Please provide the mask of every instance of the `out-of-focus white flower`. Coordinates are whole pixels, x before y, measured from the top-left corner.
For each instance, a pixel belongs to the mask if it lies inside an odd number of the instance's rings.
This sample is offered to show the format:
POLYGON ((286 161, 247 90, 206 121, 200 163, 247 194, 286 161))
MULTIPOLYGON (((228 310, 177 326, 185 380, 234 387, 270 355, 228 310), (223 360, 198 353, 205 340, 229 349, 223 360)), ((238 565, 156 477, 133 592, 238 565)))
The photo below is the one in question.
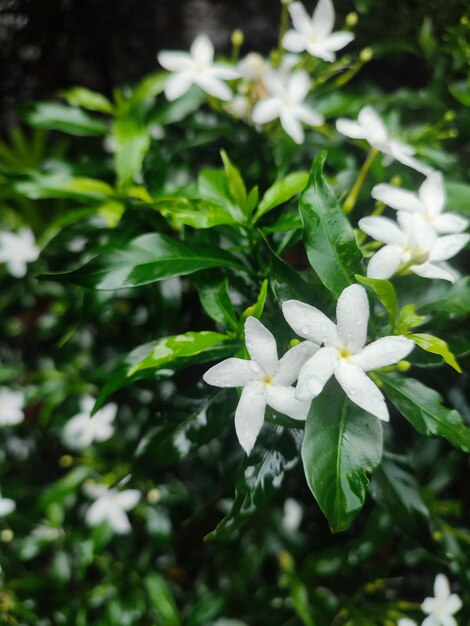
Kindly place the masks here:
POLYGON ((300 370, 296 391, 297 399, 304 401, 311 400, 320 394, 330 377, 334 375, 338 382, 352 402, 384 421, 389 421, 389 413, 382 393, 368 376, 366 372, 394 364, 407 356, 414 347, 414 342, 402 336, 391 336, 383 337, 365 346, 369 314, 369 307, 365 289, 358 285, 352 285, 345 289, 339 297, 336 310, 337 318, 336 325, 320 311, 314 307, 296 300, 290 300, 283 303, 282 309, 287 322, 298 335, 310 341, 323 345, 314 355, 310 357, 300 370))
POLYGON ((258 53, 252 52, 238 62, 237 69, 240 75, 240 77, 249 82, 263 82, 267 71, 269 72, 270 66, 264 57, 258 53))
POLYGON ((0 497, 0 517, 6 516, 7 515, 14 511, 16 507, 16 504, 12 499, 0 497))
POLYGON ((395 210, 421 214, 431 225, 438 234, 453 234, 463 232, 468 225, 468 220, 461 216, 456 214, 443 212, 446 197, 442 174, 436 171, 430 174, 421 186, 417 194, 396 187, 388 184, 378 184, 372 190, 372 196, 395 210))
POLYGON ((24 419, 24 407, 25 401, 23 392, 19 391, 13 391, 7 388, 3 387, 0 390, 0 426, 8 426, 15 425, 22 422, 24 419))
POLYGON ((332 0, 320 0, 317 5, 311 19, 301 2, 294 2, 288 6, 294 28, 285 33, 282 44, 285 49, 296 53, 306 51, 311 55, 332 63, 336 59, 335 52, 343 48, 355 38, 352 33, 342 31, 333 33, 335 15, 332 0))
POLYGON ((416 622, 408 618, 401 618, 398 622, 397 626, 417 626, 416 622))
POLYGON ((463 605, 459 596, 455 593, 451 594, 448 580, 444 574, 437 574, 434 584, 434 597, 429 597, 425 599, 421 605, 421 609, 428 615, 423 622, 421 626, 458 626, 457 622, 453 616, 456 613, 461 609, 463 605))
POLYGON ((287 77, 281 74, 273 72, 267 74, 265 80, 269 95, 258 102, 253 109, 252 116, 253 122, 257 124, 265 124, 279 118, 281 124, 286 133, 291 136, 296 143, 301 144, 304 140, 304 133, 301 122, 313 126, 317 126, 323 124, 323 116, 304 105, 304 101, 312 84, 306 71, 298 71, 287 77))
POLYGON ((309 409, 309 404, 296 399, 292 384, 296 381, 300 368, 319 347, 309 342, 304 342, 293 347, 279 360, 278 358, 276 342, 270 331, 254 317, 248 317, 245 323, 245 342, 251 360, 229 358, 209 369, 203 376, 206 383, 219 387, 244 387, 235 414, 235 426, 239 442, 248 455, 251 451, 263 424, 266 405, 294 419, 305 420, 309 409))
POLYGON ((373 255, 369 262, 367 273, 368 277, 386 279, 392 277, 402 264, 414 262, 408 269, 421 277, 441 279, 455 282, 456 276, 452 270, 445 262, 457 254, 468 242, 470 235, 464 234, 457 234, 438 236, 430 223, 419 213, 409 213, 400 210, 397 215, 397 223, 390 219, 380 216, 373 216, 364 218, 359 221, 359 228, 378 241, 387 244, 373 255))
POLYGON ((26 275, 27 269, 27 263, 36 261, 39 256, 39 250, 35 244, 34 236, 30 228, 24 228, 15 233, 4 231, 0 232, 0 263, 5 263, 10 274, 16 278, 20 278, 26 275))
POLYGON ((85 488, 86 494, 95 499, 94 503, 88 508, 85 518, 86 523, 91 526, 96 526, 102 523, 106 523, 116 534, 128 534, 131 530, 131 526, 126 512, 134 508, 141 498, 141 494, 139 490, 131 489, 120 491, 100 485, 87 485, 85 488))
POLYGON ((175 100, 187 92, 192 85, 196 85, 207 93, 221 100, 231 100, 233 91, 222 81, 239 78, 240 74, 235 68, 214 62, 214 48, 209 38, 204 33, 196 37, 188 53, 181 51, 162 51, 157 56, 159 62, 163 68, 175 74, 167 80, 165 87, 165 94, 168 100, 175 100))
POLYGON ((370 106, 366 106, 361 109, 357 121, 344 118, 339 118, 336 123, 336 127, 338 132, 350 138, 357 139, 364 139, 372 146, 384 154, 422 173, 427 175, 431 173, 433 169, 412 156, 415 154, 414 148, 396 139, 390 137, 387 129, 381 118, 375 110, 370 106))
POLYGON ((114 429, 112 423, 114 421, 117 411, 117 405, 113 403, 106 405, 98 411, 92 418, 91 413, 96 400, 90 396, 84 396, 80 403, 81 412, 70 419, 66 424, 63 430, 62 437, 64 444, 73 449, 82 449, 91 445, 94 441, 101 442, 107 440, 113 435, 114 429))
POLYGON ((285 499, 284 505, 283 518, 282 523, 285 529, 290 531, 294 531, 298 530, 302 520, 303 514, 303 510, 300 504, 295 500, 291 498, 285 499))

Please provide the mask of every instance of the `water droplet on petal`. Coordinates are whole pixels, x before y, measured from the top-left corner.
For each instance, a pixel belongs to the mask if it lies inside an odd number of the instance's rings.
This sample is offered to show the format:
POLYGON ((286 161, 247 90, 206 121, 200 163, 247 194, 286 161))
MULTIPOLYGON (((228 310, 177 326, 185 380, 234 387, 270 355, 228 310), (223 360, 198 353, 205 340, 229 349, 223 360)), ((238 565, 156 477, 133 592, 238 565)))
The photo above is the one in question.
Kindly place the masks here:
POLYGON ((309 326, 305 326, 301 328, 301 330, 302 334, 307 335, 310 333, 310 329, 311 330, 309 326))
POLYGON ((356 325, 358 326, 362 325, 362 320, 358 319, 357 321, 356 319, 356 325))
POLYGON ((356 391, 354 388, 351 388, 348 390, 350 395, 353 396, 351 395, 355 395, 356 391))
POLYGON ((252 361, 250 361, 249 368, 255 373, 262 373, 262 369, 261 368, 256 362, 252 361))

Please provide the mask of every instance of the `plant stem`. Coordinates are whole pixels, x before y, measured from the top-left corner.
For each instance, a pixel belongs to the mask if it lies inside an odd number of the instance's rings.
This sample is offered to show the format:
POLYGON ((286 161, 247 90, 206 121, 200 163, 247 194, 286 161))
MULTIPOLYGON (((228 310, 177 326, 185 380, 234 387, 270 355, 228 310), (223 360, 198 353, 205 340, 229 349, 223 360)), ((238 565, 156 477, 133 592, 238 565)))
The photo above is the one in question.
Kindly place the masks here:
POLYGON ((358 195, 361 189, 370 168, 379 151, 376 147, 372 147, 360 170, 357 178, 353 186, 344 203, 343 208, 344 213, 347 214, 351 213, 356 203, 358 195))
POLYGON ((289 20, 288 4, 291 2, 286 2, 285 0, 281 0, 282 9, 281 10, 280 26, 279 33, 278 48, 278 52, 281 59, 284 52, 282 45, 282 41, 286 32, 288 28, 289 20))

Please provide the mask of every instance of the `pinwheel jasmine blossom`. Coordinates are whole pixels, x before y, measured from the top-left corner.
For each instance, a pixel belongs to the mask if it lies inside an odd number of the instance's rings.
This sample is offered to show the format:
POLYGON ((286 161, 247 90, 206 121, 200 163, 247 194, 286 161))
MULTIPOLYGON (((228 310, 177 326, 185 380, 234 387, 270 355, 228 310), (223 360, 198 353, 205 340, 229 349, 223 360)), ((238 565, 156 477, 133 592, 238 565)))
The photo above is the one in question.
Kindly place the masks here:
POLYGON ((265 124, 279 118, 281 124, 286 133, 298 144, 304 143, 304 133, 301 122, 313 126, 320 126, 323 122, 323 116, 303 104, 311 86, 311 82, 306 72, 298 71, 289 76, 285 76, 279 73, 270 72, 265 75, 265 82, 269 95, 258 102, 253 109, 252 116, 253 122, 257 124, 265 124))
POLYGON ((16 278, 20 278, 25 276, 27 271, 27 263, 33 262, 37 260, 39 256, 39 250, 36 246, 34 236, 30 228, 23 228, 18 233, 14 233, 5 231, 0 232, 0 263, 5 263, 10 274, 16 278))
POLYGON ((126 512, 134 508, 142 497, 140 491, 133 489, 119 491, 113 488, 108 488, 102 485, 88 485, 84 488, 87 494, 96 500, 88 509, 85 518, 86 523, 91 526, 96 526, 102 523, 106 523, 116 534, 128 534, 131 530, 131 526, 126 512))
POLYGON ((4 517, 4 516, 8 515, 15 510, 16 506, 16 504, 12 499, 0 497, 0 517, 4 517))
POLYGON ((426 175, 431 173, 433 169, 412 156, 416 151, 410 146, 394 138, 391 138, 385 125, 378 113, 370 106, 365 106, 361 110, 356 121, 345 118, 339 118, 336 123, 337 131, 347 137, 354 139, 364 139, 373 147, 384 154, 426 175))
POLYGON ((434 584, 434 597, 429 597, 425 599, 421 605, 421 609, 428 615, 422 623, 422 626, 458 626, 457 622, 453 616, 456 613, 461 609, 463 605, 461 600, 457 594, 451 594, 448 580, 446 576, 442 574, 437 574, 434 584))
POLYGON ((452 234, 459 233, 465 230, 469 221, 457 214, 443 212, 446 198, 442 174, 436 171, 429 175, 419 189, 418 194, 386 184, 378 184, 372 190, 372 196, 395 210, 420 214, 429 222, 438 234, 452 234))
POLYGON ((117 405, 113 403, 107 405, 102 408, 92 417, 91 412, 95 403, 95 399, 90 396, 84 396, 80 403, 81 412, 70 419, 65 426, 62 434, 63 442, 69 447, 73 449, 82 449, 90 446, 94 441, 99 442, 105 441, 113 435, 114 429, 112 423, 114 421, 117 411, 117 405))
POLYGON ((302 401, 311 400, 320 394, 328 380, 333 375, 352 402, 384 421, 389 421, 389 415, 384 396, 371 379, 367 376, 366 372, 394 364, 407 356, 414 347, 414 342, 402 336, 393 336, 383 337, 366 346, 369 311, 367 296, 364 288, 358 285, 351 285, 342 292, 336 305, 337 324, 335 324, 319 310, 314 307, 296 300, 285 301, 283 305, 283 313, 289 325, 299 336, 323 346, 301 367, 296 390, 296 397, 302 401))
POLYGON ((240 444, 248 455, 251 451, 263 424, 266 405, 296 420, 305 420, 309 409, 309 403, 296 400, 293 384, 297 379, 299 370, 308 358, 317 350, 318 346, 310 342, 303 342, 288 350, 281 359, 278 359, 276 341, 271 332, 254 317, 248 317, 245 323, 245 335, 246 347, 252 360, 229 358, 209 369, 203 377, 206 383, 219 387, 244 387, 235 414, 235 427, 240 444))
POLYGON ((429 278, 443 279, 452 282, 456 280, 456 273, 445 262, 457 254, 468 242, 470 235, 464 234, 455 234, 438 236, 430 222, 419 213, 410 213, 400 210, 397 215, 397 223, 388 218, 380 216, 373 216, 364 218, 359 221, 359 228, 378 241, 387 244, 373 255, 369 262, 367 273, 368 277, 386 279, 391 277, 398 271, 410 271, 422 277, 429 278))
POLYGON ((167 80, 164 91, 167 99, 171 101, 176 99, 185 94, 192 85, 196 85, 207 93, 221 100, 230 100, 233 94, 231 90, 223 81, 240 78, 240 74, 235 68, 214 62, 214 48, 209 38, 204 34, 200 34, 195 39, 188 53, 181 51, 162 51, 156 57, 163 68, 175 74, 167 80))
POLYGON ((332 0, 319 0, 312 17, 308 15, 302 3, 294 2, 288 7, 294 28, 286 32, 282 41, 283 46, 287 51, 298 53, 305 51, 311 55, 328 62, 335 62, 335 52, 343 48, 354 39, 354 34, 347 32, 333 32, 335 16, 332 0))
POLYGON ((25 401, 23 392, 19 391, 13 391, 4 387, 0 389, 0 426, 9 426, 21 423, 24 419, 24 407, 25 401))

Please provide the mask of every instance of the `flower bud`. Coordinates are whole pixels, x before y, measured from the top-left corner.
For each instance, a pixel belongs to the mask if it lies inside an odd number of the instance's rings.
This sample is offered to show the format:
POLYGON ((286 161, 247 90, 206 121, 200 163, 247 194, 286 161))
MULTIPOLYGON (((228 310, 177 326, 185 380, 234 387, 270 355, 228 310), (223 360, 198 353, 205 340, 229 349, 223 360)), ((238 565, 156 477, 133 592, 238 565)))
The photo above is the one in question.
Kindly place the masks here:
POLYGON ((14 535, 13 531, 10 529, 3 529, 0 535, 1 541, 5 543, 9 543, 13 539, 14 535))
POLYGON ((413 252, 412 259, 413 263, 418 264, 422 264, 426 262, 428 260, 429 254, 428 250, 422 249, 414 249, 413 252))
POLYGON ((281 0, 281 4, 285 6, 286 6, 290 5, 293 1, 294 0, 281 0))
POLYGON ((161 499, 161 495, 159 490, 156 488, 152 488, 147 494, 147 501, 151 504, 155 504, 161 499))
POLYGON ((352 28, 353 27, 358 23, 358 16, 356 12, 350 12, 346 17, 345 21, 347 26, 352 28))
POLYGON ((369 61, 374 57, 372 48, 368 47, 362 50, 359 55, 359 59, 363 62, 367 62, 369 61))
POLYGON ((411 363, 407 361, 402 360, 397 363, 396 367, 399 372, 407 372, 411 367, 411 363))
POLYGON ((244 36, 243 32, 239 29, 237 29, 232 32, 231 39, 231 41, 232 45, 238 48, 239 47, 244 43, 244 36))
POLYGON ((67 454, 62 456, 59 459, 59 466, 63 468, 65 468, 70 467, 73 463, 73 456, 67 454))
POLYGON ((455 111, 451 110, 449 110, 445 113, 444 117, 445 121, 449 122, 455 119, 456 115, 455 111))

